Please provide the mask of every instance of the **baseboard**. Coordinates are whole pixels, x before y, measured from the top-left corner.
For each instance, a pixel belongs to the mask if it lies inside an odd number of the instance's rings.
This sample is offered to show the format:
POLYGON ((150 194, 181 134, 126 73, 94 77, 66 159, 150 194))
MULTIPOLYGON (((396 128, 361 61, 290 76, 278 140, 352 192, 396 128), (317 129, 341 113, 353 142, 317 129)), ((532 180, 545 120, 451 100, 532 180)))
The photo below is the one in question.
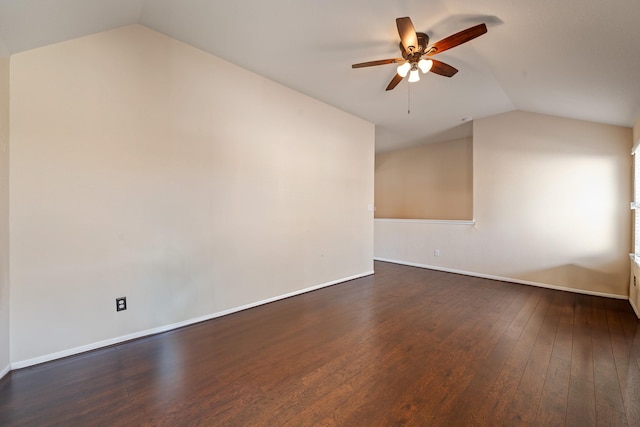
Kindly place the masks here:
POLYGON ((628 296, 591 291, 537 282, 521 280, 519 279, 505 277, 452 269, 436 266, 415 263, 396 260, 380 258, 375 257, 373 260, 428 269, 452 273, 500 281, 539 287, 549 289, 565 291, 582 294, 617 299, 629 300, 628 296))
POLYGON ((12 366, 8 365, 1 371, 0 372, 0 380, 2 380, 10 371, 12 366))
POLYGON ((216 318, 291 297, 323 288, 374 274, 374 270, 324 283, 270 298, 241 306, 171 324, 105 340, 38 357, 11 363, 10 367, 7 367, 5 374, 11 370, 23 368, 82 353, 122 343, 128 341, 169 331, 216 318))

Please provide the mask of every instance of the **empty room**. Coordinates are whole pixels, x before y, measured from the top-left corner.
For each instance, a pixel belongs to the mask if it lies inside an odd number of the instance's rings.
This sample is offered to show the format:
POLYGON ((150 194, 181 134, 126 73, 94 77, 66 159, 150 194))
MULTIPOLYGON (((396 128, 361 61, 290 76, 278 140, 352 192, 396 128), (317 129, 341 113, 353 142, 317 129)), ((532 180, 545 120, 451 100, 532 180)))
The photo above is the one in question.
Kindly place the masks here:
POLYGON ((364 1, 50 0, 0 1, 0 426, 90 425, 95 426, 496 426, 640 426, 640 166, 640 54, 640 4, 633 1, 516 2, 505 0, 364 1))

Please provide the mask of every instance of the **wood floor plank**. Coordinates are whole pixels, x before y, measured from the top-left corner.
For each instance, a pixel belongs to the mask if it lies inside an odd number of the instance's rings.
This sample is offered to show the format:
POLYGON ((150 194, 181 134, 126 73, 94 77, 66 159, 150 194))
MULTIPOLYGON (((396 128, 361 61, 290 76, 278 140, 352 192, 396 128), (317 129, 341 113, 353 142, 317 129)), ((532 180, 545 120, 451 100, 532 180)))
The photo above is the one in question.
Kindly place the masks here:
POLYGON ((493 296, 481 302, 476 299, 472 316, 459 323, 457 328, 445 339, 439 342, 435 350, 441 353, 447 352, 449 356, 446 366, 439 366, 439 372, 432 372, 422 380, 418 389, 406 390, 402 397, 406 407, 421 407, 423 411, 429 414, 429 423, 437 425, 446 422, 460 422, 464 413, 451 411, 459 400, 459 395, 464 391, 479 367, 476 361, 480 360, 478 356, 494 341, 493 336, 498 334, 494 326, 500 315, 508 306, 501 304, 506 294, 504 286, 496 286, 494 291, 484 294, 493 296), (438 398, 426 399, 421 398, 426 394, 439 396, 438 398), (451 413, 456 413, 460 420, 451 420, 451 413), (485 337, 480 341, 478 337, 485 337))
POLYGON ((619 300, 605 300, 608 329, 620 388, 628 425, 633 426, 640 426, 640 371, 632 355, 634 351, 634 340, 637 329, 636 316, 630 317, 624 302, 619 300))
POLYGON ((597 298, 593 300, 592 313, 594 318, 592 336, 594 364, 594 378, 596 405, 596 417, 598 425, 628 426, 616 367, 604 298, 597 298))
POLYGON ((380 426, 611 425, 640 426, 640 328, 628 302, 574 294, 387 263, 375 262, 376 274, 158 335, 11 372, 0 383, 0 426, 84 425, 101 426, 173 426, 177 425, 254 426, 380 426))
MULTIPOLYGON (((523 286, 518 293, 510 292, 507 296, 508 306, 492 328, 492 336, 488 339, 485 347, 477 356, 476 363, 469 366, 467 373, 470 378, 466 387, 450 405, 456 409, 458 425, 473 425, 476 421, 476 415, 479 411, 484 401, 477 396, 486 396, 502 369, 516 341, 507 331, 513 333, 516 316, 521 316, 528 311, 521 308, 534 301, 536 302, 540 298, 532 292, 533 288, 523 286)), ((437 420, 437 425, 445 425, 445 419, 437 420)), ((520 335, 519 330, 516 337, 520 335)))
POLYGON ((491 388, 482 406, 476 415, 479 420, 491 420, 495 419, 506 423, 509 416, 509 408, 527 365, 545 316, 549 308, 550 303, 549 299, 544 297, 544 292, 540 291, 543 296, 539 300, 529 318, 502 369, 491 388))
POLYGON ((534 425, 555 426, 565 426, 568 395, 570 380, 573 331, 573 295, 569 293, 558 293, 554 300, 554 304, 560 311, 560 316, 553 344, 550 362, 547 370, 541 397, 538 407, 534 425))
POLYGON ((574 299, 574 329, 572 343, 572 354, 569 390, 567 398, 566 425, 587 426, 596 426, 596 410, 593 354, 591 308, 593 298, 585 295, 576 295, 574 299))
POLYGON ((591 314, 591 306, 593 298, 583 295, 576 295, 574 302, 574 338, 572 342, 572 356, 571 375, 589 381, 593 382, 594 378, 593 352, 592 335, 593 322, 591 314))
MULTIPOLYGON (((542 323, 519 383, 507 412, 508 425, 534 425, 548 370, 562 307, 553 303, 552 298, 559 296, 555 293, 549 296, 551 303, 542 323)), ((555 379, 560 376, 557 372, 553 372, 548 376, 555 379)), ((554 366, 560 369, 561 366, 554 366)))
POLYGON ((567 398, 566 421, 566 426, 582 426, 589 427, 597 425, 596 418, 595 384, 592 381, 579 376, 574 376, 570 375, 569 390, 567 398))

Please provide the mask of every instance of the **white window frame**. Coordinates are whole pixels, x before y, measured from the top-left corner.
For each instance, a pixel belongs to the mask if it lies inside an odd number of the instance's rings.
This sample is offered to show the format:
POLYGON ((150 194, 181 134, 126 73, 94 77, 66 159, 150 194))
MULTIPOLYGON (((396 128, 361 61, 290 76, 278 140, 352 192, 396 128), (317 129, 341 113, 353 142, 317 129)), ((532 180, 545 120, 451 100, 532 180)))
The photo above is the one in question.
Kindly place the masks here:
POLYGON ((633 253, 630 254, 633 260, 640 265, 640 138, 635 144, 632 150, 633 160, 633 200, 631 203, 631 208, 634 212, 633 227, 633 253))

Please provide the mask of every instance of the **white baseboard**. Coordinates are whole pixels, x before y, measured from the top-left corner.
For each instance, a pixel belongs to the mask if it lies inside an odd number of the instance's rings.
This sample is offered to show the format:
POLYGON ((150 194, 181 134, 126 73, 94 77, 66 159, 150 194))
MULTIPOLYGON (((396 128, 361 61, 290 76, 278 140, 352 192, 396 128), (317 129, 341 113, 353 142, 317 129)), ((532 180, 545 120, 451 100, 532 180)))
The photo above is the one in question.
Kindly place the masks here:
POLYGON ((11 369, 11 366, 9 365, 0 371, 0 380, 2 380, 3 379, 5 375, 9 373, 11 369))
POLYGON ((70 356, 140 338, 180 328, 205 321, 276 301, 305 293, 340 283, 368 276, 374 274, 374 270, 306 288, 252 303, 210 314, 163 326, 105 340, 38 357, 11 363, 10 367, 7 366, 5 374, 10 370, 23 368, 70 356))
POLYGON ((441 267, 402 261, 375 257, 374 260, 428 269, 452 273, 500 281, 539 287, 549 289, 565 291, 582 294, 618 299, 629 300, 628 296, 591 291, 537 282, 528 281, 512 278, 498 276, 453 269, 445 268, 441 267))

